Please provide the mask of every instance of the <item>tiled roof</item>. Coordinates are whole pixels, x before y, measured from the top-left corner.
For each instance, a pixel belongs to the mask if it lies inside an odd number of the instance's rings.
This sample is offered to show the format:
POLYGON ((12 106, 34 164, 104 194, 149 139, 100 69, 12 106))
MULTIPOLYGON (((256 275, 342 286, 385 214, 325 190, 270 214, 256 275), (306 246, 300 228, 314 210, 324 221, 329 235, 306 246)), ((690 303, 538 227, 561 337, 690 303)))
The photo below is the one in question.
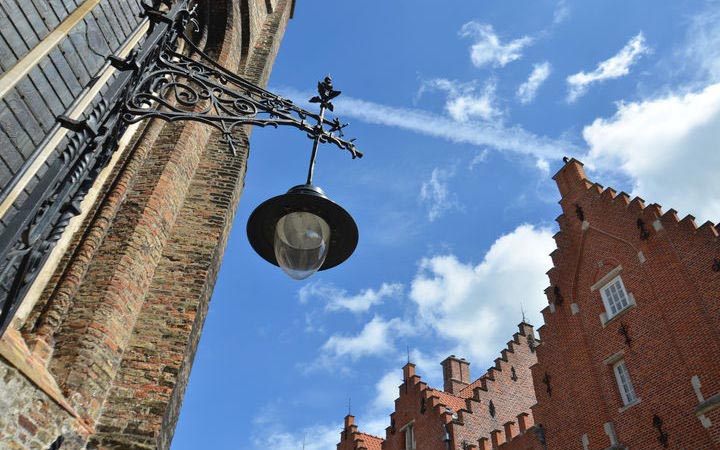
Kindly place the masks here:
POLYGON ((362 439, 363 439, 364 443, 368 450, 381 450, 383 439, 379 437, 365 433, 359 432, 355 435, 362 439))

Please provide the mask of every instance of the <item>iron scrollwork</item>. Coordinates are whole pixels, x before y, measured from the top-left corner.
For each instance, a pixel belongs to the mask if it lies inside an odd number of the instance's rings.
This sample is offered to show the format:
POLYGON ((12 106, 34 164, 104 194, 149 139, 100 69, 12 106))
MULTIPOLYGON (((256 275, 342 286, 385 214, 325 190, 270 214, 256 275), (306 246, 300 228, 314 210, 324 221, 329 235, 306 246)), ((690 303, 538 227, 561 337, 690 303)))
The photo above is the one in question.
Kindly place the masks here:
POLYGON ((160 1, 169 8, 166 12, 144 4, 145 14, 151 23, 148 34, 143 43, 126 58, 107 57, 119 74, 90 112, 81 121, 59 116, 58 123, 69 130, 67 145, 10 221, 0 237, 0 336, 4 332, 23 298, 72 218, 80 214, 80 204, 117 148, 119 139, 130 124, 149 118, 157 118, 168 121, 194 120, 216 127, 233 152, 237 150, 238 141, 233 134, 244 125, 270 126, 292 126, 306 133, 314 141, 313 158, 319 143, 330 143, 350 152, 353 158, 363 157, 354 144, 354 139, 345 140, 341 130, 346 126, 337 119, 325 119, 325 109, 334 110, 331 102, 340 92, 333 89, 329 77, 318 85, 318 96, 310 100, 321 105, 319 114, 311 113, 225 69, 204 53, 186 35, 186 30, 197 26, 194 8, 189 7, 189 0, 179 0, 173 3, 160 1))
MULTIPOLYGON (((347 124, 343 124, 337 119, 330 120, 323 117, 322 109, 334 110, 330 100, 341 93, 333 89, 329 76, 318 84, 318 96, 311 98, 310 103, 321 103, 321 114, 315 114, 297 106, 291 101, 274 94, 227 70, 202 51, 183 31, 189 26, 194 26, 194 9, 183 9, 174 20, 175 29, 161 46, 156 57, 138 72, 138 79, 125 102, 124 120, 133 123, 149 118, 159 118, 166 121, 189 120, 198 121, 215 127, 221 131, 225 141, 235 153, 237 142, 233 135, 236 130, 244 125, 269 126, 291 126, 305 132, 312 139, 318 139, 320 143, 330 143, 350 152, 353 158, 363 157, 354 144, 354 140, 344 140, 342 130, 347 124), (181 42, 188 54, 177 51, 181 42)), ((133 66, 135 62, 131 58, 121 64, 133 66)), ((152 17, 163 17, 155 10, 152 17)))

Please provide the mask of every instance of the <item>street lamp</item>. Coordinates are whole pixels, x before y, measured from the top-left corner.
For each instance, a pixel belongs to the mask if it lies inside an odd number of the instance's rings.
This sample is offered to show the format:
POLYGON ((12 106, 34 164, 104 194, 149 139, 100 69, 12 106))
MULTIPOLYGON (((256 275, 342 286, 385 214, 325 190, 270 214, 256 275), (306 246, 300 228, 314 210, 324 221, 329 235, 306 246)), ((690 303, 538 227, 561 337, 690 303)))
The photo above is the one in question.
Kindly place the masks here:
MULTIPOLYGON (((341 92, 334 89, 330 76, 318 83, 318 94, 309 101, 320 104, 320 113, 315 114, 298 107, 288 100, 277 96, 224 69, 198 48, 185 35, 184 30, 193 24, 194 11, 186 6, 162 15, 164 23, 169 16, 175 25, 168 30, 166 40, 159 55, 140 66, 140 77, 127 98, 124 118, 129 123, 153 117, 171 121, 180 120, 198 120, 220 129, 224 140, 235 153, 237 143, 232 132, 242 125, 274 126, 289 125, 304 131, 314 141, 306 183, 292 188, 287 193, 267 200, 253 211, 247 225, 248 238, 254 250, 267 261, 278 266, 293 279, 305 279, 317 271, 333 267, 343 262, 353 253, 358 241, 357 226, 349 213, 328 198, 320 188, 312 184, 316 156, 320 143, 332 143, 350 152, 353 158, 362 156, 352 141, 343 139, 342 129, 346 126, 337 119, 329 120, 325 118, 326 111, 334 109, 332 102, 341 92), (194 59, 176 52, 177 42, 180 38, 191 54, 201 56, 194 59), (313 118, 314 126, 307 120, 313 118)), ((159 11, 153 10, 150 15, 160 15, 159 11)), ((131 65, 138 66, 134 60, 131 65)))
MULTIPOLYGON (((247 229, 248 238, 255 251, 267 261, 278 266, 292 278, 300 280, 307 278, 319 270, 323 270, 336 266, 344 261, 353 253, 358 241, 358 232, 356 224, 348 212, 328 198, 320 188, 312 184, 315 160, 322 137, 322 133, 317 133, 314 138, 313 146, 306 183, 292 188, 285 194, 269 199, 255 209, 248 220, 247 229)), ((311 102, 320 104, 320 112, 317 128, 322 130, 325 111, 334 109, 331 100, 341 94, 334 90, 329 76, 322 82, 318 83, 318 96, 311 98, 311 102)))
POLYGON ((353 253, 358 241, 358 231, 354 221, 348 212, 328 198, 320 188, 311 184, 304 184, 292 188, 285 194, 269 199, 255 209, 248 220, 247 229, 248 238, 255 251, 267 261, 278 266, 291 277, 299 280, 307 278, 317 271, 331 268, 343 262, 353 253))
POLYGON ((0 335, 72 218, 80 213, 79 205, 118 147, 118 141, 130 124, 151 118, 173 121, 194 120, 216 127, 221 132, 223 140, 235 154, 238 142, 234 133, 247 125, 268 126, 292 126, 303 132, 314 141, 307 182, 260 205, 252 215, 247 227, 251 245, 264 259, 283 268, 292 278, 303 279, 316 271, 330 268, 346 260, 353 252, 358 240, 357 227, 348 213, 330 200, 312 181, 313 166, 319 143, 329 143, 349 152, 353 158, 362 157, 352 140, 345 140, 342 131, 347 124, 325 118, 325 110, 334 110, 331 101, 341 93, 334 90, 329 77, 318 84, 318 95, 310 101, 321 105, 319 115, 305 110, 227 70, 207 55, 186 35, 186 31, 197 26, 195 7, 190 0, 172 2, 157 2, 168 7, 165 12, 142 3, 151 26, 142 44, 128 58, 108 57, 118 74, 101 98, 82 121, 59 115, 58 123, 73 132, 61 154, 0 234, 0 285, 9 287, 0 291, 0 335))

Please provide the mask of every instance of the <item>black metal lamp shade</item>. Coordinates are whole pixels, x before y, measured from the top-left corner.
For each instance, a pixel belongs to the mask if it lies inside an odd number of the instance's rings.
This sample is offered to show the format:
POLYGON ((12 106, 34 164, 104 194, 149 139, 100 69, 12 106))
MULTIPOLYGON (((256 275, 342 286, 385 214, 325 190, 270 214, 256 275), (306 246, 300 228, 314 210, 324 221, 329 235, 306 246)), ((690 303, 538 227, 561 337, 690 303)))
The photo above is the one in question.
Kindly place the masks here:
POLYGON ((293 187, 285 194, 271 198, 260 205, 252 212, 247 224, 247 233, 249 241, 254 250, 263 258, 274 265, 279 266, 274 249, 274 241, 277 222, 284 216, 294 212, 305 212, 314 214, 325 220, 330 229, 330 237, 328 254, 323 264, 318 270, 325 270, 340 264, 350 257, 357 245, 359 236, 357 226, 348 212, 340 206, 329 199, 320 188, 310 184, 306 184, 293 187))

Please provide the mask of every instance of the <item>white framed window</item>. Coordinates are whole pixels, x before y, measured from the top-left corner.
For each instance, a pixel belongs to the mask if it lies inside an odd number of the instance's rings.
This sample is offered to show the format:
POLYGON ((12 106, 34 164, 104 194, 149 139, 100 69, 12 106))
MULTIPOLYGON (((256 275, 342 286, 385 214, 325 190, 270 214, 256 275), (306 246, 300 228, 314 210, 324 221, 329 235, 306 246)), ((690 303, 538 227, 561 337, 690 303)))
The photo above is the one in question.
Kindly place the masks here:
POLYGON ((414 431, 414 421, 413 421, 401 428, 404 433, 405 439, 404 450, 416 450, 416 445, 414 431))
POLYGON ((619 360, 613 364, 613 369, 620 394, 625 406, 629 405, 638 401, 638 399, 632 384, 628 370, 624 360, 619 360))
POLYGON ((607 321, 634 303, 631 295, 627 292, 620 276, 617 276, 600 288, 601 297, 605 306, 607 317, 607 321))

